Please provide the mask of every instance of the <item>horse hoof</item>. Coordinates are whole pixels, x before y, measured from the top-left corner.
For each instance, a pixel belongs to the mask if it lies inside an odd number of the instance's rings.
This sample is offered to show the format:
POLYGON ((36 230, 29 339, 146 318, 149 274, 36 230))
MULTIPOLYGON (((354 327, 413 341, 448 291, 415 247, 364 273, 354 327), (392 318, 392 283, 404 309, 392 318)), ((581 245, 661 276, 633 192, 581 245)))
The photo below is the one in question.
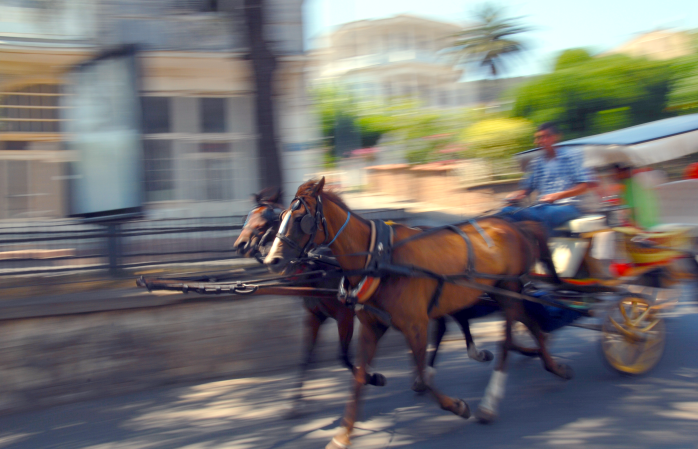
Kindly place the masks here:
POLYGON ((482 424, 491 424, 496 418, 496 414, 492 411, 481 407, 477 409, 476 415, 477 421, 482 424))
POLYGON ((480 356, 481 354, 480 361, 483 362, 488 362, 492 361, 494 357, 492 352, 488 350, 482 350, 480 356))
POLYGON ((455 414, 465 419, 468 419, 471 415, 470 409, 467 403, 462 399, 458 399, 457 404, 457 408, 455 414))
POLYGON ((326 445, 325 449, 347 449, 351 444, 348 433, 343 429, 326 445))
POLYGON ((302 417, 308 414, 307 407, 301 402, 297 402, 292 404, 290 408, 284 413, 284 419, 297 419, 302 417))
POLYGON ((340 442, 335 438, 333 438, 332 441, 325 446, 325 449, 346 449, 350 446, 340 442))
POLYGON ((427 391, 427 386, 420 380, 422 379, 416 378, 411 388, 414 392, 419 393, 423 393, 427 391))
POLYGON ((557 369, 558 372, 556 374, 560 377, 565 380, 571 380, 574 376, 574 371, 571 366, 570 366, 566 364, 558 364, 557 369))
POLYGON ((387 380, 385 376, 379 373, 374 373, 376 374, 372 374, 370 379, 369 384, 372 385, 379 387, 383 387, 387 384, 387 380))

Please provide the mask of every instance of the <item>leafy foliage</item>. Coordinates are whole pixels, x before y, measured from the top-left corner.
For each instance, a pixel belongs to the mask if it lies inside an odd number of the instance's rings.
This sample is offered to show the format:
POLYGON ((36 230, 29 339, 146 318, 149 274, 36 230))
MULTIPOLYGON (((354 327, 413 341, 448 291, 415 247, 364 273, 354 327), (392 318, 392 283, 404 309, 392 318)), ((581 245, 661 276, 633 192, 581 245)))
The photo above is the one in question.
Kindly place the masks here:
POLYGON ((556 71, 572 67, 581 63, 587 62, 592 59, 591 55, 586 49, 579 48, 565 50, 561 53, 556 60, 554 70, 556 71))
POLYGON ((669 97, 669 108, 679 114, 692 113, 698 112, 698 30, 690 34, 693 45, 693 54, 680 59, 673 65, 675 72, 675 79, 669 97))
POLYGON ((561 68, 549 74, 544 75, 526 84, 519 89, 512 115, 526 118, 535 123, 553 120, 558 123, 567 138, 581 137, 617 126, 623 127, 647 122, 671 116, 672 112, 666 110, 668 93, 674 76, 671 62, 637 59, 622 55, 610 55, 577 62, 570 66, 566 63, 558 64, 561 68), (609 127, 612 120, 616 124, 609 127))
POLYGON ((522 118, 488 118, 474 123, 462 132, 461 139, 469 145, 465 155, 469 157, 496 159, 506 158, 518 152, 533 148, 533 136, 536 129, 531 122, 522 118))
POLYGON ((493 78, 501 74, 504 70, 504 61, 524 51, 524 45, 516 36, 529 31, 529 27, 521 25, 519 17, 509 18, 504 16, 504 9, 491 3, 484 3, 474 13, 476 25, 468 28, 459 33, 451 52, 456 54, 458 59, 463 62, 476 59, 478 63, 493 78))

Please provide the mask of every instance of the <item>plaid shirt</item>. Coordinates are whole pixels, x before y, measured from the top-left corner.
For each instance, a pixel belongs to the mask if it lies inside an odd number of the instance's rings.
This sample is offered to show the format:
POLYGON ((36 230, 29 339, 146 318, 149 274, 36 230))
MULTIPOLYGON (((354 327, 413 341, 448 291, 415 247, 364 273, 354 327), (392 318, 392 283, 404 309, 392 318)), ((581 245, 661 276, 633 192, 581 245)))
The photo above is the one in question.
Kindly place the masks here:
MULTIPOLYGON (((529 165, 527 177, 522 180, 520 188, 529 192, 537 190, 539 197, 545 195, 568 190, 581 183, 594 183, 594 176, 584 165, 584 157, 582 151, 573 147, 556 147, 556 157, 550 160, 543 154, 533 159, 529 165)), ((559 202, 574 202, 578 198, 565 198, 559 202)))

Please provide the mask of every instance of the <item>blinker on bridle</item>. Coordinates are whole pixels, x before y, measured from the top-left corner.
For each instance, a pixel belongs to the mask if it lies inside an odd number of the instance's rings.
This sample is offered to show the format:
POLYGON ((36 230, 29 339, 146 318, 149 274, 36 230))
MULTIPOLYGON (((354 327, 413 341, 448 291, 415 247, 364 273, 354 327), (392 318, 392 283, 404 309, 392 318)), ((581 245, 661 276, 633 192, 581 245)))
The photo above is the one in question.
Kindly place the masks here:
POLYGON ((305 256, 315 246, 314 241, 319 227, 322 226, 325 236, 325 240, 320 246, 329 246, 333 243, 346 227, 351 216, 350 211, 345 222, 331 241, 328 241, 327 226, 323 211, 322 200, 319 195, 316 199, 316 206, 315 217, 310 213, 310 209, 305 199, 298 197, 294 198, 294 202, 291 207, 289 213, 298 210, 302 204, 305 208, 306 212, 300 220, 300 228, 303 233, 310 236, 309 240, 302 249, 298 243, 288 238, 285 234, 286 229, 280 229, 276 237, 299 253, 297 257, 305 256))
POLYGON ((276 212, 274 208, 269 204, 261 203, 251 211, 248 215, 244 217, 243 222, 243 228, 246 226, 256 210, 260 207, 264 207, 264 211, 261 214, 263 219, 267 221, 272 223, 280 219, 276 212))

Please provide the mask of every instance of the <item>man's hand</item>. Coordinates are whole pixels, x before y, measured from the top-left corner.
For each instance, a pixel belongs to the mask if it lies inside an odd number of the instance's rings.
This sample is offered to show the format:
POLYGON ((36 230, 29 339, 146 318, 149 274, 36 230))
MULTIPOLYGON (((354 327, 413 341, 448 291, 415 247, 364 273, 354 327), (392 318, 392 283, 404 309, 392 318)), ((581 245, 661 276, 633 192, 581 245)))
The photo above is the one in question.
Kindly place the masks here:
POLYGON ((559 193, 554 193, 552 194, 544 195, 539 198, 539 201, 545 203, 552 203, 560 199, 561 199, 565 197, 561 197, 559 193))
POLYGON ((521 190, 513 192, 506 196, 506 201, 511 202, 515 202, 523 200, 526 196, 527 192, 524 190, 521 190))
POLYGON ((550 203, 566 198, 577 196, 582 194, 586 192, 590 187, 590 183, 582 183, 576 185, 572 188, 566 191, 558 192, 542 196, 538 200, 539 202, 550 203))

